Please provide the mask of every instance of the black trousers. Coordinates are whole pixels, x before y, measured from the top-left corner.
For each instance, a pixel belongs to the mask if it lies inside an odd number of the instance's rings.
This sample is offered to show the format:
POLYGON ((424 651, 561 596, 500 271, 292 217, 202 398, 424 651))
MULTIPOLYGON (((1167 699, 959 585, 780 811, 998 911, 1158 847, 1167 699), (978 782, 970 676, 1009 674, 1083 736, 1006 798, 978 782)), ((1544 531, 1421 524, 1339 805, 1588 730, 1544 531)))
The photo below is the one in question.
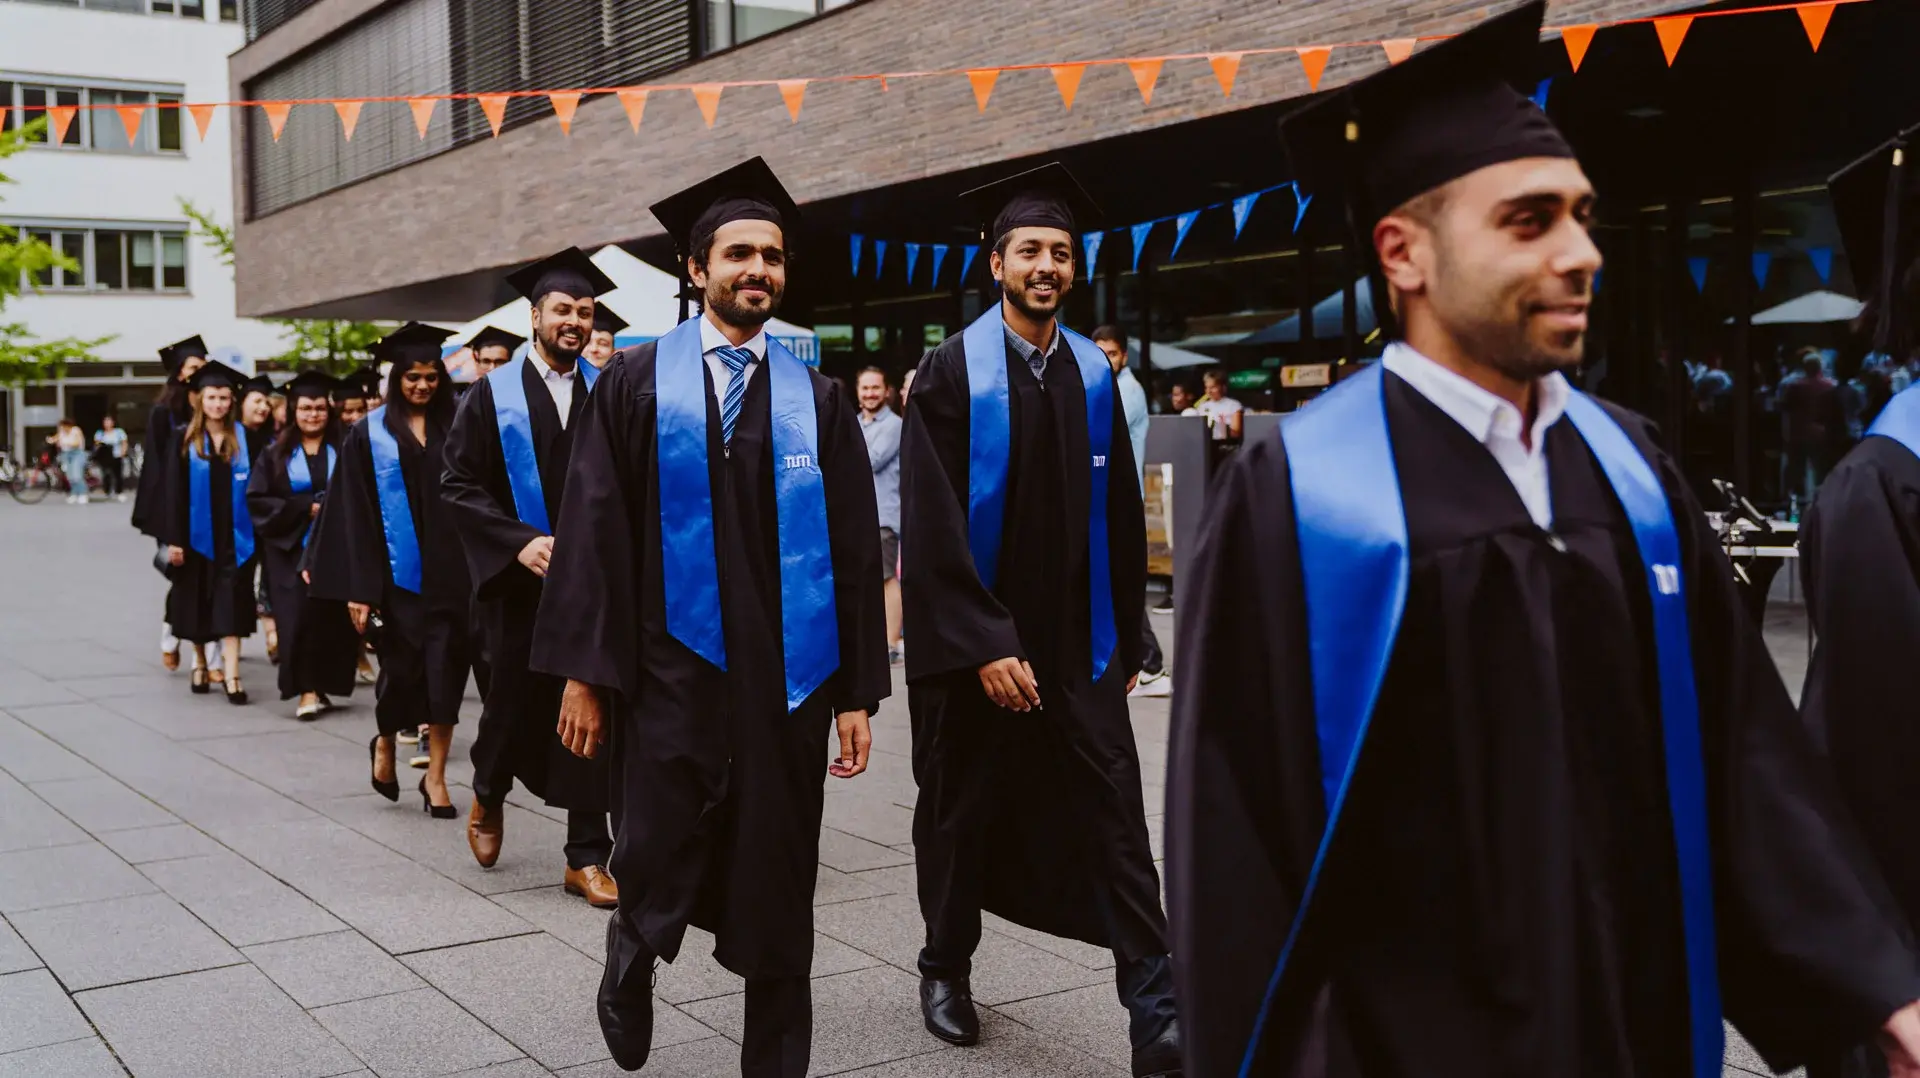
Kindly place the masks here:
POLYGON ((1164 657, 1152 625, 1150 614, 1142 614, 1143 657, 1142 672, 1146 674, 1157 675, 1164 671, 1164 657))
MULTIPOLYGON (((811 986, 807 977, 747 979, 745 995, 745 1027, 740 1061, 742 1078, 805 1078, 810 1064, 811 1019, 811 986)), ((623 984, 633 984, 635 978, 651 977, 657 957, 621 911, 613 914, 607 961, 623 984)))
POLYGON ((608 864, 613 848, 613 841, 609 825, 608 813, 568 810, 567 835, 564 849, 569 869, 579 870, 596 865, 603 868, 608 864))

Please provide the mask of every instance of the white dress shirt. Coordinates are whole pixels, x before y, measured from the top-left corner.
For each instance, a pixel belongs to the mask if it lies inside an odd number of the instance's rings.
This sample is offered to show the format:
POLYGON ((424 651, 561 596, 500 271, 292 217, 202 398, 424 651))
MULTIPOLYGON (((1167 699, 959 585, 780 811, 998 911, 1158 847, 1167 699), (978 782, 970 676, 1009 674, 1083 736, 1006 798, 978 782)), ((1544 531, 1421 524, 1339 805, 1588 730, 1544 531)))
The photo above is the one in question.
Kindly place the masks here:
MULTIPOLYGON (((716 403, 724 407, 724 397, 732 377, 732 371, 717 353, 718 349, 734 346, 704 313, 699 316, 703 355, 712 376, 711 390, 716 403)), ((754 373, 765 361, 768 344, 766 333, 763 328, 741 346, 753 353, 756 361, 746 366, 743 373, 745 384, 750 382, 754 373)))
POLYGON ((557 371, 542 358, 536 349, 527 359, 538 371, 558 411, 562 430, 566 429, 570 412, 576 373, 578 369, 577 362, 574 368, 564 372, 557 371))
POLYGON ((1524 418, 1517 406, 1428 358, 1402 342, 1392 342, 1384 352, 1383 365, 1454 419, 1489 451, 1513 485, 1534 522, 1543 529, 1551 529, 1553 518, 1544 443, 1546 431, 1563 416, 1572 389, 1558 371, 1539 379, 1536 385, 1536 412, 1529 441, 1521 441, 1524 418))

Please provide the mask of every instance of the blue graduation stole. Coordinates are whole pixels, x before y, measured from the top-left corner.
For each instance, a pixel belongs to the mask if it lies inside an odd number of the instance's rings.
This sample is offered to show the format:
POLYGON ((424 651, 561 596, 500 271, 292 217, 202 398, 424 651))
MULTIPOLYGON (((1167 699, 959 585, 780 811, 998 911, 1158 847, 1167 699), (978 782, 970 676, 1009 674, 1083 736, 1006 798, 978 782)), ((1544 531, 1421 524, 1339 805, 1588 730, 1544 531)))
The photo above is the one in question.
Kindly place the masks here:
POLYGON ((589 393, 603 369, 588 362, 583 356, 576 359, 576 369, 583 384, 589 393))
MULTIPOLYGON (((1315 716, 1327 820, 1309 875, 1245 1051, 1239 1074, 1250 1073, 1268 1014, 1319 882, 1387 669, 1407 599, 1410 547, 1385 410, 1383 367, 1372 364, 1279 425, 1289 464, 1306 609, 1315 716)), ((1680 544, 1666 494, 1652 468, 1620 426, 1593 399, 1574 391, 1565 413, 1595 456, 1630 522, 1643 565, 1653 617, 1667 778, 1679 873, 1695 1078, 1713 1078, 1721 1073, 1724 1038, 1718 980, 1704 770, 1680 544)))
MULTIPOLYGON (((512 360, 486 375, 493 398, 502 453, 516 514, 519 520, 548 535, 552 534, 536 452, 523 374, 529 360, 523 357, 512 360)), ((580 360, 582 375, 589 366, 580 360)))
MULTIPOLYGON (((203 434, 200 448, 187 453, 189 476, 189 546, 209 562, 216 558, 211 507, 211 480, 209 455, 213 452, 211 436, 203 434)), ((243 565, 252 558, 255 546, 252 520, 246 504, 246 489, 250 473, 249 452, 245 430, 239 423, 233 423, 230 435, 235 441, 235 454, 230 469, 230 498, 232 509, 235 565, 243 565)))
MULTIPOLYGON (((962 341, 967 368, 970 402, 968 521, 970 551, 981 582, 991 591, 997 579, 997 564, 1003 538, 1006 493, 1011 443, 1006 326, 998 303, 964 330, 962 341)), ((1089 340, 1057 324, 1077 364, 1085 392, 1091 460, 1089 494, 1088 566, 1091 610, 1092 678, 1098 682, 1113 658, 1118 640, 1112 600, 1107 512, 1113 415, 1113 372, 1103 352, 1089 340)))
POLYGON ((398 444, 393 434, 384 424, 385 404, 369 413, 363 421, 368 430, 376 492, 380 510, 392 581, 397 588, 419 595, 422 587, 422 566, 420 550, 400 461, 398 444))
POLYGON ((1892 439, 1920 457, 1920 395, 1913 391, 1917 386, 1902 391, 1889 400, 1867 431, 1868 436, 1880 436, 1892 439))
MULTIPOLYGON (((770 386, 786 697, 789 712, 799 707, 839 666, 839 644, 824 479, 820 466, 815 402, 809 369, 780 343, 768 337, 766 372, 770 386)), ((656 356, 656 428, 666 612, 670 634, 715 667, 727 670, 708 462, 707 389, 699 318, 684 321, 658 340, 656 356)))
MULTIPOLYGON (((288 458, 287 469, 290 490, 294 493, 306 493, 312 489, 312 479, 303 446, 296 444, 288 458)), ((323 444, 323 454, 325 474, 331 482, 335 463, 335 452, 332 446, 323 444)), ((310 524, 302 535, 301 545, 303 549, 310 543, 313 529, 310 524)))

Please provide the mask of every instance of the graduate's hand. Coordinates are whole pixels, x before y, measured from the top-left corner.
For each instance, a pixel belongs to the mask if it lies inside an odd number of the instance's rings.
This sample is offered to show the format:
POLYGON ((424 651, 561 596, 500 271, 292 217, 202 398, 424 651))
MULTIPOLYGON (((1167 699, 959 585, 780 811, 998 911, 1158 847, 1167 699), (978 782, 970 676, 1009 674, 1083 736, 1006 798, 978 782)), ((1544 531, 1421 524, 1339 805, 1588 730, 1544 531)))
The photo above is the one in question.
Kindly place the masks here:
POLYGON ((318 517, 322 507, 322 503, 315 501, 310 504, 310 520, 318 517))
POLYGON ((167 547, 167 560, 169 565, 178 567, 184 564, 184 552, 183 548, 171 545, 167 547))
POLYGON ((1920 1000, 1896 1012, 1884 1025, 1880 1035, 1881 1047, 1886 1056, 1891 1078, 1920 1078, 1920 1000))
POLYGON ((577 756, 591 760, 605 740, 604 719, 599 696, 590 684, 569 679, 563 692, 557 733, 567 748, 577 756))
POLYGON ((988 664, 979 669, 979 676, 984 690, 991 700, 1000 707, 1019 712, 1026 712, 1042 706, 1031 665, 1016 657, 1008 657, 988 664))
POLYGON ((365 634, 371 609, 368 604, 348 602, 347 607, 352 623, 357 633, 365 634))
POLYGON ((840 756, 829 765, 829 773, 838 779, 849 779, 863 773, 867 768, 871 743, 870 718, 866 709, 837 714, 837 721, 840 744, 840 756))
POLYGON ((310 571, 302 569, 300 574, 302 581, 310 586, 311 584, 310 571))
POLYGON ((537 576, 543 578, 547 575, 554 541, 552 536, 540 536, 530 541, 517 556, 520 563, 525 566, 537 576))
POLYGON ((1126 690, 1129 695, 1134 691, 1138 684, 1140 675, 1137 673, 1128 680, 1126 690))

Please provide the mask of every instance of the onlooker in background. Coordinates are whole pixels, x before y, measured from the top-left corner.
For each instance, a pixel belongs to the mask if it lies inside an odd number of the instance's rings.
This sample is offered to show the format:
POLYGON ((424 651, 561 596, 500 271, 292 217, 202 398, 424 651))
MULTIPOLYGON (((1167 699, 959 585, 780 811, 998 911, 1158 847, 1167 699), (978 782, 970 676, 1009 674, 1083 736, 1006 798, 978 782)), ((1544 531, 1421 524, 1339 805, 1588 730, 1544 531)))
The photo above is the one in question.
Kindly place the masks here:
POLYGON ((901 643, 902 604, 898 574, 899 558, 901 417, 888 407, 888 387, 885 373, 880 368, 870 366, 859 372, 856 388, 860 411, 859 418, 872 469, 879 520, 886 627, 890 664, 902 662, 901 643))
MULTIPOLYGON (((1093 331, 1091 338, 1102 350, 1113 368, 1127 427, 1143 499, 1146 494, 1144 484, 1147 433, 1149 421, 1147 395, 1128 365, 1128 342, 1125 332, 1112 325, 1101 325, 1093 331)), ((1170 695, 1171 689, 1164 666, 1164 657, 1149 617, 1142 617, 1142 664, 1138 682, 1130 695, 1153 696, 1170 695)))
POLYGON ((85 472, 87 460, 87 440, 85 434, 71 418, 62 417, 58 421, 56 433, 46 439, 57 451, 59 464, 68 481, 69 493, 66 501, 70 504, 86 504, 88 500, 88 490, 85 472))
POLYGON ((1780 409, 1784 425, 1786 448, 1786 473, 1784 490, 1803 504, 1810 501, 1813 491, 1824 477, 1827 460, 1827 449, 1834 435, 1833 425, 1844 425, 1837 388, 1824 372, 1822 359, 1817 352, 1808 349, 1802 353, 1800 377, 1784 382, 1780 390, 1780 409))
MULTIPOLYGON (((898 411, 903 417, 905 414, 909 393, 917 371, 917 367, 911 367, 904 373, 898 395, 898 411)), ((929 350, 923 353, 922 360, 923 362, 929 350)))
POLYGON ((1194 406, 1194 412, 1208 418, 1214 440, 1239 440, 1242 436, 1244 408, 1240 402, 1226 395, 1227 375, 1220 369, 1210 369, 1203 376, 1205 397, 1194 406))
POLYGON ((1168 413, 1176 415, 1198 414, 1193 411, 1194 397, 1187 385, 1176 380, 1170 387, 1168 413))
POLYGON ((103 416, 101 428, 94 433, 94 458, 103 476, 103 492, 117 501, 127 500, 123 491, 124 466, 128 448, 128 438, 126 432, 118 427, 116 420, 112 415, 103 416))

